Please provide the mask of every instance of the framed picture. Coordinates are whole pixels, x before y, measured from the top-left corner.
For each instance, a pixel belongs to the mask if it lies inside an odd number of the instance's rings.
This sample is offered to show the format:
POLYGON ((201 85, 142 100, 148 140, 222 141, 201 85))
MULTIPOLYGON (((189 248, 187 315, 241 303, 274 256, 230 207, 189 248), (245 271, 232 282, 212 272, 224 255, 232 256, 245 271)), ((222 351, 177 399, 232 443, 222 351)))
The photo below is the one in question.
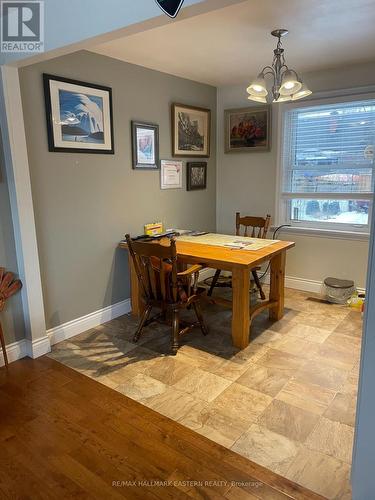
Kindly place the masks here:
POLYGON ((182 175, 183 165, 182 161, 168 160, 161 160, 161 189, 177 189, 182 188, 182 175))
POLYGON ((132 121, 132 143, 133 165, 133 169, 159 169, 159 129, 158 125, 132 121))
POLYGON ((191 162, 187 164, 187 191, 196 190, 202 190, 206 189, 207 185, 207 162, 191 162))
POLYGON ((246 152, 269 151, 270 147, 271 121, 271 115, 270 106, 250 107, 252 108, 233 109, 225 110, 225 153, 238 152, 246 152))
POLYGON ((111 88, 64 78, 43 74, 46 113, 49 151, 55 152, 98 153, 114 154, 112 106, 112 93, 111 88))
POLYGON ((172 106, 172 140, 173 156, 178 157, 210 157, 211 112, 209 109, 189 106, 174 103, 172 106))

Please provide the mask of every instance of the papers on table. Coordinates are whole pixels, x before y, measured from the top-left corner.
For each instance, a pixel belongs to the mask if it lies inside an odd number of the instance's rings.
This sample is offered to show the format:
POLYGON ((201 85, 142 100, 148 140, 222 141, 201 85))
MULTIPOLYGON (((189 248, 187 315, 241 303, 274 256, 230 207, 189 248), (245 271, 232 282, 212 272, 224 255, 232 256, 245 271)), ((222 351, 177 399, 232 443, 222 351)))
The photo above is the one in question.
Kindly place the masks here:
POLYGON ((237 250, 256 251, 274 244, 280 240, 271 240, 238 236, 227 235, 211 233, 208 233, 200 236, 184 235, 177 237, 178 241, 225 247, 237 250))

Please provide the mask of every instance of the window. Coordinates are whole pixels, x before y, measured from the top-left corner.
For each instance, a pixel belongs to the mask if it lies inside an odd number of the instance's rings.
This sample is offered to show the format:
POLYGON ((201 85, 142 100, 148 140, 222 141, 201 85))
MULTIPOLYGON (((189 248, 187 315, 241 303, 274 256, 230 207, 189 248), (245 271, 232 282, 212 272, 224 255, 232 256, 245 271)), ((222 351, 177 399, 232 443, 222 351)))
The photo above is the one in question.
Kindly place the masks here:
POLYGON ((284 137, 282 146, 281 207, 282 221, 296 227, 326 229, 356 232, 369 232, 369 225, 372 206, 375 126, 375 100, 363 100, 290 109, 284 114, 284 137))

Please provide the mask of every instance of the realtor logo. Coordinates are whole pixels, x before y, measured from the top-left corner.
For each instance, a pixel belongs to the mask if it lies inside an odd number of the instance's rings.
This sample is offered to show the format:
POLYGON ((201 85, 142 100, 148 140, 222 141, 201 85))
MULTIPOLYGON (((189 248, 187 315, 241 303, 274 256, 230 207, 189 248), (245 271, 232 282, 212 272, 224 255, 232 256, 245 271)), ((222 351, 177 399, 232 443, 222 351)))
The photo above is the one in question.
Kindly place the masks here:
POLYGON ((156 1, 159 6, 163 11, 167 15, 172 18, 176 17, 184 1, 185 0, 156 0, 156 1))
POLYGON ((13 0, 5 1, 1 1, 1 52, 25 53, 40 52, 44 51, 44 1, 19 1, 13 0))

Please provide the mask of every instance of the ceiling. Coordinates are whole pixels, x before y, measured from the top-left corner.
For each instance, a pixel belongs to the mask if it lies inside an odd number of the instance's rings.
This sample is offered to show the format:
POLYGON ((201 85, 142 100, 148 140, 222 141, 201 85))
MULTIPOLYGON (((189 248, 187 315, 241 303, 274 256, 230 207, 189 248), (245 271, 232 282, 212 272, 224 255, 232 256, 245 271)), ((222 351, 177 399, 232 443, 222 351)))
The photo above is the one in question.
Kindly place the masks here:
POLYGON ((190 79, 218 86, 244 83, 255 76, 264 65, 271 63, 275 39, 268 34, 273 28, 287 28, 290 33, 284 41, 287 64, 301 73, 369 61, 375 61, 375 0, 250 0, 194 17, 175 21, 163 26, 106 43, 89 50, 125 61, 190 79))

